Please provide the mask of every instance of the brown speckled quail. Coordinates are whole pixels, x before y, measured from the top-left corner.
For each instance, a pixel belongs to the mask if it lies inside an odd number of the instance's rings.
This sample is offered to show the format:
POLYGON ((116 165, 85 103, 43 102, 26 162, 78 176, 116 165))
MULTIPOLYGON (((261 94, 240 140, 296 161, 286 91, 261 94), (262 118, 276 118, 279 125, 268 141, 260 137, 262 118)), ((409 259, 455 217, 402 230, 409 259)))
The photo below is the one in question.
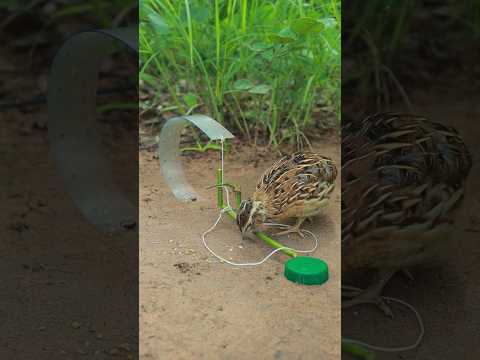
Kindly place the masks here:
POLYGON ((330 159, 311 152, 298 152, 283 157, 269 168, 263 175, 257 185, 256 190, 251 198, 242 202, 237 214, 237 223, 243 235, 249 230, 255 231, 259 225, 270 222, 283 223, 289 219, 296 219, 296 224, 287 230, 276 234, 297 233, 301 235, 300 227, 305 219, 317 215, 328 202, 332 191, 337 174, 335 163, 330 159))

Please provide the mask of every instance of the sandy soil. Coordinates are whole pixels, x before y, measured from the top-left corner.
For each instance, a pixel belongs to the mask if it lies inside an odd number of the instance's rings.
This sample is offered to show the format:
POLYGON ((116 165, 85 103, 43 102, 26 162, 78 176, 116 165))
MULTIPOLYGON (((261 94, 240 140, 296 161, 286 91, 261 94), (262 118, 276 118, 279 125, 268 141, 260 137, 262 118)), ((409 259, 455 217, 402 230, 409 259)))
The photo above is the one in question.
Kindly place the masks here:
MULTIPOLYGON (((165 184, 153 153, 141 152, 140 160, 140 359, 149 359, 338 359, 340 355, 340 192, 338 181, 332 202, 324 214, 306 227, 319 235, 320 244, 315 256, 323 258, 329 265, 331 279, 322 286, 302 286, 288 281, 283 275, 283 264, 288 258, 284 255, 276 255, 262 266, 252 267, 235 267, 219 262, 202 246, 201 235, 216 219, 218 211, 215 205, 215 191, 205 189, 214 183, 215 169, 218 165, 219 154, 215 153, 184 161, 189 179, 202 198, 195 202, 187 203, 178 202, 165 184)), ((243 240, 233 222, 226 218, 206 239, 214 250, 236 261, 255 261, 261 259, 270 249, 260 241, 243 240)), ((268 154, 256 163, 253 152, 243 148, 226 159, 226 180, 241 185, 244 198, 253 191, 255 183, 263 171, 277 156, 268 154)), ((340 149, 338 142, 329 141, 313 145, 316 150, 339 161, 340 149)), ((311 240, 292 238, 283 242, 302 248, 311 247, 311 240)))
MULTIPOLYGON (((115 236, 102 234, 84 218, 71 199, 59 174, 48 143, 48 121, 46 94, 50 69, 54 55, 65 39, 81 30, 100 27, 94 17, 84 13, 79 18, 72 16, 55 20, 49 8, 58 11, 57 4, 42 1, 33 3, 33 11, 20 12, 10 19, 3 2, 0 18, 10 20, 9 25, 2 24, 0 34, 0 269, 1 276, 0 295, 0 359, 120 359, 138 359, 137 263, 138 235, 134 230, 115 236)), ((112 123, 107 142, 114 143, 106 151, 115 161, 114 172, 123 178, 116 178, 127 191, 133 204, 138 202, 137 151, 138 117, 137 112, 120 111, 99 117, 99 123, 112 123)), ((108 60, 99 79, 100 89, 120 87, 122 92, 99 98, 99 105, 123 100, 136 101, 136 88, 137 60, 130 67, 127 59, 120 63, 108 60), (125 79, 135 79, 129 91, 125 79)))
MULTIPOLYGON (((46 121, 45 110, 31 116, 14 111, 0 114, 4 127, 0 142, 3 159, 0 169, 1 196, 0 200, 0 271, 2 275, 2 284, 0 288, 0 359, 110 359, 113 355, 120 359, 137 359, 136 311, 132 311, 136 305, 137 271, 138 265, 136 257, 131 255, 137 248, 137 234, 130 232, 114 236, 102 234, 83 217, 66 191, 62 180, 58 174, 54 160, 49 151, 46 128, 38 126, 46 121)), ((134 170, 128 169, 126 180, 132 179, 128 175, 135 174, 134 170)), ((122 162, 124 170, 133 165, 122 162)), ((134 182, 130 181, 128 185, 136 187, 134 182)), ((126 144, 117 137, 119 143, 126 144)), ((132 199, 137 197, 130 192, 132 199)))
MULTIPOLYGON (((480 166, 478 162, 478 140, 480 136, 480 128, 478 124, 480 117, 480 104, 472 99, 478 99, 478 88, 467 79, 460 79, 456 85, 449 83, 455 78, 446 76, 442 86, 415 92, 411 96, 415 101, 417 113, 427 116, 433 120, 456 127, 472 152, 474 162, 467 185, 467 196, 458 218, 457 235, 445 266, 434 269, 417 269, 413 274, 415 278, 413 282, 400 274, 393 278, 385 289, 384 294, 402 299, 415 306, 423 318, 425 325, 425 335, 424 340, 418 349, 396 354, 377 353, 378 360, 389 359, 478 359, 477 347, 480 340, 480 261, 480 248, 478 244, 480 228, 480 198, 477 193, 480 183, 480 166)), ((342 320, 342 335, 364 340, 376 345, 387 346, 399 346, 411 344, 418 333, 416 322, 412 313, 399 305, 393 305, 395 319, 386 318, 375 308, 367 306, 356 307, 345 311, 342 320)), ((352 359, 346 355, 344 359, 352 359)))

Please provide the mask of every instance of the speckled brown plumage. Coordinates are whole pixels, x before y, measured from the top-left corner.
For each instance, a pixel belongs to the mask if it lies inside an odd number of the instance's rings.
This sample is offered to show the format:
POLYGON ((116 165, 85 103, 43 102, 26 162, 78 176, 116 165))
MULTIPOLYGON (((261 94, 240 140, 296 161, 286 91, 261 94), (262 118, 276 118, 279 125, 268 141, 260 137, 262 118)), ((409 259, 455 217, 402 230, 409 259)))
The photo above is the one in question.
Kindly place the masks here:
POLYGON ((437 247, 448 234, 454 219, 455 211, 462 202, 465 181, 471 166, 470 155, 462 139, 455 129, 433 122, 418 116, 386 113, 372 116, 356 124, 352 123, 343 127, 342 146, 342 270, 349 270, 359 268, 396 268, 420 264, 431 260, 437 247))
POLYGON ((251 198, 243 202, 238 212, 237 222, 243 233, 249 228, 254 228, 263 222, 282 222, 291 218, 298 219, 296 231, 305 218, 318 214, 327 203, 334 186, 334 182, 337 175, 337 170, 332 160, 311 152, 299 152, 285 156, 272 165, 262 176, 251 198))
POLYGON ((373 269, 377 271, 376 280, 364 291, 350 300, 342 302, 343 308, 363 303, 376 303, 388 316, 393 314, 381 296, 381 291, 392 275, 397 271, 411 266, 432 264, 441 259, 453 231, 456 212, 463 200, 465 182, 471 166, 471 157, 462 139, 455 129, 428 120, 420 116, 387 113, 370 116, 359 123, 351 123, 342 127, 342 273, 363 269, 373 269))

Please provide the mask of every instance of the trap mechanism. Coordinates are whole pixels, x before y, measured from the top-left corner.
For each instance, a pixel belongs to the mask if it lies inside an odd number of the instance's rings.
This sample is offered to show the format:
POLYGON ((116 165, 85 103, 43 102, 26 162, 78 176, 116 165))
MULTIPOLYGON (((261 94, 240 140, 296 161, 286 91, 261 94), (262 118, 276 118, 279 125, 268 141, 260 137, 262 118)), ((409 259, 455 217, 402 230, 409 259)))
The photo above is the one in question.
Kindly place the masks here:
MULTIPOLYGON (((188 115, 169 119, 161 130, 158 149, 161 169, 168 185, 176 198, 181 201, 195 201, 200 197, 188 182, 183 171, 180 158, 180 138, 182 130, 189 122, 197 127, 207 135, 210 140, 223 140, 235 137, 229 131, 216 121, 206 115, 188 115)), ((322 260, 317 258, 298 255, 296 251, 281 244, 262 232, 255 232, 257 237, 278 251, 282 252, 291 258, 284 264, 284 274, 287 279, 300 284, 311 285, 319 285, 324 283, 329 279, 328 265, 322 260)), ((223 181, 223 171, 220 167, 216 173, 217 206, 231 218, 236 220, 236 212, 241 202, 241 190, 236 186, 223 181), (234 192, 236 208, 229 207, 224 200, 224 187, 228 187, 234 192)))

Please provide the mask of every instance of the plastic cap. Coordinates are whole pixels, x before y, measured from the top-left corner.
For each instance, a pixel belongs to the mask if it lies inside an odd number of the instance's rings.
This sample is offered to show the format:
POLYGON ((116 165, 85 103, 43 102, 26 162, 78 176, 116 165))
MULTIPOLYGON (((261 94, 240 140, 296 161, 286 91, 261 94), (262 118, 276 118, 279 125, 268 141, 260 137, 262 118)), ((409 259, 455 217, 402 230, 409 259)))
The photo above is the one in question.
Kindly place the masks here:
POLYGON ((320 285, 326 282, 329 278, 328 265, 322 260, 317 258, 311 257, 298 256, 289 260, 285 263, 284 274, 287 279, 300 284, 309 285, 320 285))

